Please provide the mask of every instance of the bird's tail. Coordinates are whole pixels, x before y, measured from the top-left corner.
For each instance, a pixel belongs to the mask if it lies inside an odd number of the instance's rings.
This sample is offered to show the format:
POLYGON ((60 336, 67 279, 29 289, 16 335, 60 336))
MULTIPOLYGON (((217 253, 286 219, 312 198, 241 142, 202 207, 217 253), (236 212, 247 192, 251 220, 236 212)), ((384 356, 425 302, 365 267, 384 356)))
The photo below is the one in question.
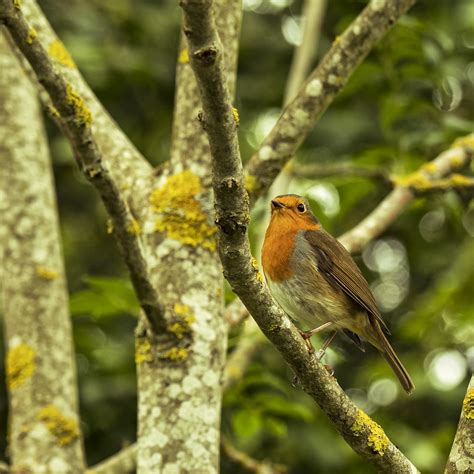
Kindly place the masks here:
POLYGON ((375 332, 377 340, 379 343, 379 349, 382 354, 399 380, 404 390, 409 394, 413 391, 415 387, 413 381, 392 347, 382 330, 379 323, 374 319, 370 318, 371 325, 375 332))

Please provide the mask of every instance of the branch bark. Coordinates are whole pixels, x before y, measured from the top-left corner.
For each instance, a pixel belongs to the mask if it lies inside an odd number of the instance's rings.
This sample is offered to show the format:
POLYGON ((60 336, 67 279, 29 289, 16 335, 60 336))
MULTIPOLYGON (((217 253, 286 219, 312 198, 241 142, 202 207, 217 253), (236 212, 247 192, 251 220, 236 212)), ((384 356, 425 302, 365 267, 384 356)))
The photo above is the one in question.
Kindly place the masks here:
POLYGON ((352 74, 369 52, 407 10, 414 4, 416 0, 396 0, 386 1, 372 0, 341 36, 336 38, 331 48, 305 82, 294 100, 286 107, 277 123, 257 151, 246 165, 246 182, 251 184, 248 188, 252 202, 265 193, 279 172, 296 151, 322 114, 346 84, 352 74))
POLYGON ((92 467, 86 471, 86 474, 126 474, 135 472, 137 464, 137 444, 132 444, 98 464, 92 467))
POLYGON ((463 403, 459 422, 446 468, 445 474, 468 474, 474 472, 474 376, 471 377, 463 403))
POLYGON ((6 348, 6 369, 9 404, 9 449, 12 472, 34 472, 38 474, 52 472, 75 473, 84 471, 84 461, 79 420, 75 362, 67 293, 50 159, 41 113, 35 91, 3 37, 0 33, 0 107, 2 118, 0 125, 0 238, 2 254, 1 287, 6 348))
POLYGON ((204 110, 203 123, 208 136, 213 160, 213 186, 215 195, 216 221, 219 228, 219 252, 225 275, 234 290, 239 296, 264 333, 277 348, 298 377, 302 386, 317 402, 349 445, 359 454, 385 472, 397 473, 418 472, 412 464, 387 437, 381 427, 356 407, 318 360, 308 354, 307 348, 295 327, 273 301, 252 262, 247 232, 249 217, 249 200, 244 188, 242 165, 238 146, 237 129, 223 72, 218 38, 214 28, 210 1, 182 0, 191 64, 196 76, 204 110))
POLYGON ((26 20, 21 8, 7 0, 1 0, 0 5, 2 9, 1 18, 19 49, 30 64, 40 82, 47 92, 59 116, 63 128, 73 148, 77 161, 87 180, 97 189, 113 223, 113 231, 126 264, 137 296, 151 326, 155 333, 163 333, 166 327, 163 311, 156 292, 150 282, 147 265, 143 255, 139 237, 140 227, 130 211, 130 207, 112 175, 94 138, 91 127, 92 115, 83 98, 70 82, 56 67, 48 51, 37 36, 36 30, 26 20))
POLYGON ((416 197, 417 190, 428 190, 433 182, 457 169, 462 169, 472 158, 474 154, 474 133, 455 141, 452 147, 441 154, 436 158, 408 176, 394 179, 396 187, 372 212, 355 227, 341 236, 338 240, 352 253, 358 253, 371 240, 381 234, 416 197))
MULTIPOLYGON (((197 119, 201 106, 195 78, 191 69, 186 44, 182 42, 177 63, 175 106, 170 161, 160 169, 152 184, 151 193, 143 203, 146 214, 144 221, 144 242, 149 254, 152 281, 158 291, 167 311, 170 335, 167 341, 155 341, 137 330, 136 352, 139 398, 138 472, 147 474, 151 472, 218 472, 222 383, 227 343, 227 325, 223 312, 223 279, 221 266, 216 247, 216 230, 213 216, 209 144, 197 119)), ((225 48, 226 80, 230 88, 234 89, 241 6, 239 0, 220 0, 215 3, 220 38, 225 48)))

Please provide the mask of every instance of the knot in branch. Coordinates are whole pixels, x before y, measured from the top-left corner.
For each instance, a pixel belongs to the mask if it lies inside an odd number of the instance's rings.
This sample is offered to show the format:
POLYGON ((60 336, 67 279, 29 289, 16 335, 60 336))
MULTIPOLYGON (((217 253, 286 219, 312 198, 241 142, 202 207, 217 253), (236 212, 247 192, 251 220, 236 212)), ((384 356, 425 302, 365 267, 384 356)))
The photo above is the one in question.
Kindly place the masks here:
POLYGON ((213 65, 216 61, 218 54, 218 50, 215 45, 211 45, 195 50, 193 54, 194 59, 204 66, 208 67, 213 65))

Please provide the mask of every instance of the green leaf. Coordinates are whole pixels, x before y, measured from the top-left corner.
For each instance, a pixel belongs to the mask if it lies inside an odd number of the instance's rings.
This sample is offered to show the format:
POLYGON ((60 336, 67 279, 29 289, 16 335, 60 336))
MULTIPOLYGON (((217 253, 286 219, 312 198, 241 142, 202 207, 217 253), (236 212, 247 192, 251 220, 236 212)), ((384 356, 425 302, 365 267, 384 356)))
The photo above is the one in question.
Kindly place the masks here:
POLYGON ((89 288, 79 291, 72 295, 70 299, 70 310, 72 315, 77 315, 88 314, 97 318, 114 316, 120 314, 127 313, 133 315, 137 315, 139 310, 139 304, 129 279, 114 277, 87 277, 83 279, 89 288))

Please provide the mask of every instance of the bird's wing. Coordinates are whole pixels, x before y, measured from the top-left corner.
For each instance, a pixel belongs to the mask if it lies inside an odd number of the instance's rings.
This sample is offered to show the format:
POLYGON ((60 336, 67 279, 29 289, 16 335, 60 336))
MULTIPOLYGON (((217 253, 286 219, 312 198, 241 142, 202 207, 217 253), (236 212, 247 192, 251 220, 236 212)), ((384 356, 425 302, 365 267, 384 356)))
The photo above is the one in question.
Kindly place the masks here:
POLYGON ((318 268, 322 276, 326 278, 328 282, 344 291, 349 297, 357 303, 378 321, 385 330, 389 332, 387 327, 383 321, 375 300, 373 295, 365 278, 347 250, 333 237, 323 229, 305 231, 305 237, 313 251, 314 257, 317 261, 318 268))

